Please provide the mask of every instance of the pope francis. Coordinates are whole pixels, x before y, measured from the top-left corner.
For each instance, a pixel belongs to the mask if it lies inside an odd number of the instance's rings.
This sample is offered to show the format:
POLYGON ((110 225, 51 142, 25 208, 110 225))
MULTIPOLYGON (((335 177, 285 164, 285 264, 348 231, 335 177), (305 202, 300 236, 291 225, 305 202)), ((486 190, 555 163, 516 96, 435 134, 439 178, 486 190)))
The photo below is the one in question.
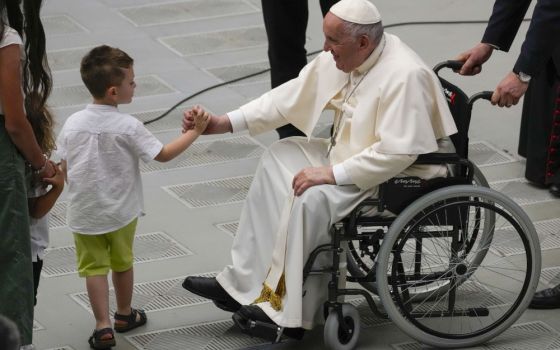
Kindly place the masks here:
MULTIPOLYGON (((330 242, 329 227, 344 217, 363 199, 376 195, 379 184, 395 176, 419 176, 425 178, 446 175, 444 166, 412 165, 418 155, 438 151, 438 141, 457 131, 436 75, 413 51, 394 35, 384 33, 380 15, 375 6, 366 0, 342 0, 330 8, 323 22, 324 52, 304 67, 298 77, 274 89, 234 111, 221 116, 212 116, 205 134, 210 134, 248 130, 252 136, 291 123, 309 136, 284 139, 273 144, 262 157, 244 205, 232 249, 232 265, 226 267, 216 278, 188 277, 182 285, 192 292, 212 300, 221 308, 289 328, 310 329, 323 319, 322 305, 326 299, 328 277, 310 276, 303 285, 303 267, 310 253, 316 246, 330 242), (311 138, 311 133, 324 109, 333 109, 335 114, 331 140, 311 138)), ((191 129, 194 123, 191 111, 185 111, 182 128, 191 129)))

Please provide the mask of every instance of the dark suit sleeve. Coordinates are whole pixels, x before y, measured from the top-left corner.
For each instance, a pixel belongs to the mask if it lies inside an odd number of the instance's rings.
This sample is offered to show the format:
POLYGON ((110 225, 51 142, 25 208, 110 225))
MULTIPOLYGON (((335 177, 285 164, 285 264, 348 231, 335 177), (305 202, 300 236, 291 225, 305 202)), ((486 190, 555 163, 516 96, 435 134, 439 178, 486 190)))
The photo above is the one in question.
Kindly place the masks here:
POLYGON ((521 71, 533 76, 543 69, 546 63, 556 50, 557 53, 560 43, 560 0, 538 0, 534 10, 531 22, 525 39, 522 45, 521 52, 514 67, 513 71, 517 72, 521 71))
MULTIPOLYGON (((496 0, 494 6, 493 11, 481 42, 491 44, 497 46, 500 50, 508 52, 531 2, 531 0, 496 0)), ((555 2, 559 0, 551 0, 555 2)))

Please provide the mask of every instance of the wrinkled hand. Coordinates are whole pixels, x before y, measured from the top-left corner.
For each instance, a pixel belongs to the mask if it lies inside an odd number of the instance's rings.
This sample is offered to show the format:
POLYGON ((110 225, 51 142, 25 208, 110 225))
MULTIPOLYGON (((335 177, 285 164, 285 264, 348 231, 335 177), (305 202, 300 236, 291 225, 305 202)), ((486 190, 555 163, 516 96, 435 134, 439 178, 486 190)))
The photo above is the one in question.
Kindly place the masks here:
MULTIPOLYGON (((215 116, 208 113, 207 124, 206 129, 201 133, 208 135, 208 134, 223 133, 229 130, 221 130, 224 128, 220 126, 220 118, 215 116)), ((196 113, 195 111, 195 107, 189 110, 188 110, 183 113, 182 128, 182 132, 184 133, 195 128, 196 123, 195 118, 196 113)), ((229 127, 231 128, 231 124, 229 127)))
POLYGON ((493 94, 490 102, 494 105, 498 105, 501 107, 510 107, 517 104, 523 95, 526 91, 528 87, 528 83, 524 83, 519 80, 515 73, 511 72, 506 75, 506 76, 498 85, 493 94))
POLYGON ((300 196, 302 194, 310 187, 323 184, 336 184, 333 172, 331 166, 326 166, 322 167, 311 167, 305 168, 295 175, 292 182, 292 187, 296 196, 300 196))
POLYGON ((459 74, 464 75, 475 75, 481 72, 482 66, 490 57, 493 51, 493 47, 488 44, 483 43, 479 43, 468 51, 464 52, 457 56, 456 60, 464 62, 462 67, 459 72, 459 74))
POLYGON ((61 189, 64 187, 64 175, 62 169, 57 165, 53 162, 49 160, 55 171, 55 174, 51 177, 47 177, 42 179, 43 182, 50 185, 54 188, 61 189))

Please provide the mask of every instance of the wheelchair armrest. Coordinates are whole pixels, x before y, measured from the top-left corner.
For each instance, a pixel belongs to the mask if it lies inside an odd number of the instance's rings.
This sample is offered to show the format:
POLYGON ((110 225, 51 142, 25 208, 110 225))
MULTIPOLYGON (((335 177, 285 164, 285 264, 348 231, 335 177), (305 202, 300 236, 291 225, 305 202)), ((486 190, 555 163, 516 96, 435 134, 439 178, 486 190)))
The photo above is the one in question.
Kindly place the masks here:
POLYGON ((457 153, 430 153, 426 154, 420 154, 414 164, 460 164, 464 162, 464 159, 460 157, 457 153))

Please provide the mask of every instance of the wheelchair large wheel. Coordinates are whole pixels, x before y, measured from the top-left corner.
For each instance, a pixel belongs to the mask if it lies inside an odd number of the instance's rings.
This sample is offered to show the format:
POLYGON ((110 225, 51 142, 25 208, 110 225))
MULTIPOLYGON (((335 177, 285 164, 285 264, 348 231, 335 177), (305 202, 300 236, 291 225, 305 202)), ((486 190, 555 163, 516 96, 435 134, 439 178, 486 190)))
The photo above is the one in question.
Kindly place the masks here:
POLYGON ((401 330, 422 343, 438 347, 448 348, 473 346, 487 341, 500 334, 518 319, 530 302, 538 283, 540 272, 540 247, 536 231, 529 218, 517 204, 502 194, 488 188, 465 185, 459 185, 440 189, 418 199, 405 209, 395 220, 386 234, 377 259, 377 291, 383 305, 390 318, 401 330), (484 220, 492 220, 493 230, 480 230, 485 224, 484 220), (418 292, 425 287, 430 289, 430 294, 418 292))
MULTIPOLYGON (((347 266, 348 272, 353 276, 362 278, 375 269, 375 258, 379 251, 380 245, 374 246, 370 245, 366 247, 358 241, 348 241, 347 266)), ((470 251, 472 248, 477 236, 483 232, 490 237, 493 233, 495 221, 495 215, 494 211, 483 208, 477 208, 478 215, 484 215, 486 219, 483 224, 481 233, 477 232, 471 237, 470 244, 466 244, 466 250, 470 251)), ((424 299, 429 296, 434 296, 434 290, 437 289, 439 293, 445 293, 449 286, 441 283, 435 283, 430 286, 425 285, 420 288, 410 288, 409 293, 412 298, 424 299)), ((477 166, 473 164, 474 171, 473 174, 473 186, 478 186, 490 188, 489 184, 483 174, 477 166)), ((360 284, 366 289, 377 295, 377 282, 361 282, 360 284)), ((481 261, 486 253, 486 250, 480 250, 477 255, 474 262, 481 261)))

